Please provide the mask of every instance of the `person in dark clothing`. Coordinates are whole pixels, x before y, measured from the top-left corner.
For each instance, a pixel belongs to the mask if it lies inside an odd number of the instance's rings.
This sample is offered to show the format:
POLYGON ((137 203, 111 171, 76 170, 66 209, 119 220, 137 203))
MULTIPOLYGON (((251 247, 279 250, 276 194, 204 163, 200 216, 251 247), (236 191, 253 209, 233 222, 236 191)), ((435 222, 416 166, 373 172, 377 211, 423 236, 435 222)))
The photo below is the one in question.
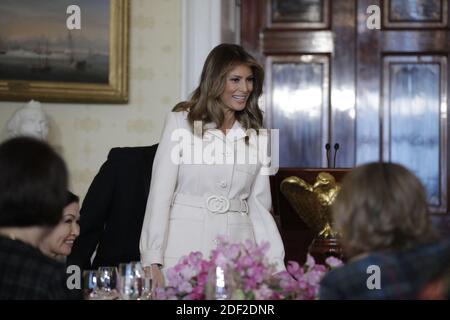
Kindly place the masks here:
POLYGON ((425 190, 417 177, 403 166, 392 163, 371 163, 358 167, 347 174, 332 209, 335 226, 341 234, 341 242, 344 252, 349 261, 346 265, 332 270, 322 279, 319 294, 321 299, 418 299, 422 289, 446 269, 450 264, 450 239, 438 239, 433 229, 429 215, 425 190))
POLYGON ((61 219, 66 199, 66 195, 68 175, 64 161, 52 148, 45 143, 32 138, 26 138, 22 137, 9 140, 0 145, 0 300, 33 299, 45 300, 50 299, 70 299, 75 297, 67 288, 65 266, 53 259, 44 255, 38 248, 41 242, 61 219))
POLYGON ((95 269, 101 266, 116 266, 123 262, 140 261, 139 242, 149 189, 154 156, 157 148, 157 144, 151 146, 141 147, 113 148, 109 153, 107 160, 102 166, 92 183, 83 202, 80 214, 80 235, 76 240, 67 261, 67 265, 79 265, 83 270, 95 269), (91 258, 95 250, 95 256, 91 264, 91 258))
POLYGON ((421 245, 411 249, 391 252, 383 251, 374 252, 359 259, 355 259, 346 265, 330 271, 321 282, 320 293, 320 299, 335 300, 347 299, 356 300, 367 300, 371 299, 382 300, 406 300, 425 299, 420 294, 434 278, 440 275, 444 267, 450 265, 450 240, 421 245), (379 280, 374 279, 379 275, 379 280))

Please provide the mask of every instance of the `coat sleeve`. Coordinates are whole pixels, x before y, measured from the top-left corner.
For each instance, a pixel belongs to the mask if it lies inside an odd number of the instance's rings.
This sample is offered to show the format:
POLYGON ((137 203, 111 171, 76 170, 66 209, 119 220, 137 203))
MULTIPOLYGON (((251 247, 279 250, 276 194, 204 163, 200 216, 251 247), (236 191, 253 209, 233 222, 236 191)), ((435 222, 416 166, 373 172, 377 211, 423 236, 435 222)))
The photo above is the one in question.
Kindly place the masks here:
POLYGON ((260 169, 253 184, 251 192, 248 199, 249 215, 252 223, 256 241, 258 243, 265 241, 269 242, 270 246, 268 253, 268 258, 270 263, 275 263, 277 272, 285 270, 284 259, 285 253, 283 243, 278 228, 270 211, 271 205, 271 197, 269 176, 261 174, 261 169, 260 169))
POLYGON ((176 186, 178 174, 178 162, 180 154, 177 150, 177 146, 178 142, 172 139, 172 135, 178 127, 175 112, 170 112, 166 119, 163 131, 155 157, 152 169, 152 178, 148 197, 140 241, 140 245, 141 261, 143 266, 149 266, 156 263, 162 265, 164 260, 164 252, 167 240, 168 227, 171 203, 176 186))
POLYGON ((80 213, 80 235, 76 240, 72 251, 67 261, 69 266, 70 264, 78 265, 83 269, 91 269, 91 257, 96 248, 99 241, 104 230, 105 223, 107 219, 114 194, 115 182, 116 179, 114 165, 114 158, 119 149, 112 149, 108 155, 107 161, 103 164, 90 186, 83 203, 80 213))

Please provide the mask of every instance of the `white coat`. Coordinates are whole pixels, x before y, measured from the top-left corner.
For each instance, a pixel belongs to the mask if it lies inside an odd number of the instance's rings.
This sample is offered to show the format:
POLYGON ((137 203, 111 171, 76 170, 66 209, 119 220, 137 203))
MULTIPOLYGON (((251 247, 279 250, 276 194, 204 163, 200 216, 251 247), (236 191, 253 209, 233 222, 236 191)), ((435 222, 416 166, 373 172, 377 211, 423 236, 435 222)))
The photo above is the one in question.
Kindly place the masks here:
MULTIPOLYGON (((187 118, 187 112, 171 112, 167 117, 153 165, 151 184, 140 241, 141 262, 145 267, 155 263, 161 264, 166 268, 175 265, 182 256, 198 250, 203 253, 204 258, 209 258, 210 251, 216 247, 218 235, 227 235, 232 243, 250 239, 257 242, 268 241, 270 245, 268 256, 269 262, 277 264, 277 271, 284 270, 284 249, 280 234, 270 212, 271 204, 271 195, 268 175, 260 175, 261 162, 222 164, 206 164, 204 159, 196 162, 192 154, 191 164, 186 164, 188 157, 184 158, 184 162, 178 163, 183 156, 193 152, 191 148, 195 148, 193 140, 180 147, 179 133, 188 132, 192 136, 192 130, 187 118), (223 199, 231 200, 231 208, 234 204, 234 211, 227 211, 227 206, 222 203, 223 199), (211 206, 207 203, 212 197, 211 206)), ((218 130, 209 130, 215 127, 212 123, 206 125, 205 138, 212 142, 226 145, 224 154, 229 156, 236 144, 245 141, 246 134, 239 122, 235 121, 233 129, 238 135, 233 139, 218 130)), ((200 151, 206 152, 208 143, 205 143, 200 151)), ((252 143, 244 146, 249 149, 252 143)))

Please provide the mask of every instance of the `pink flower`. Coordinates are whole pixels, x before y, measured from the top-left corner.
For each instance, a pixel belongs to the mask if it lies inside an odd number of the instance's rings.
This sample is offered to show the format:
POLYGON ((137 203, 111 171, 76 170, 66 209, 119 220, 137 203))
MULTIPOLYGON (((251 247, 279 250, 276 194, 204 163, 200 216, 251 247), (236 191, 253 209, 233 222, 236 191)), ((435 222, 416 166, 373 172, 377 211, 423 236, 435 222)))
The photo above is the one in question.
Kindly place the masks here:
POLYGON ((267 284, 263 284, 254 292, 255 298, 255 300, 266 300, 271 299, 271 298, 273 295, 273 291, 267 284))
POLYGON ((188 293, 192 292, 192 288, 193 290, 191 283, 187 282, 183 282, 179 287, 179 290, 183 291, 187 293, 188 293))
POLYGON ((312 286, 318 286, 324 274, 324 272, 312 270, 306 274, 305 278, 308 284, 312 286))
POLYGON ((298 262, 293 261, 289 261, 288 264, 287 269, 290 274, 295 274, 301 271, 303 271, 302 270, 299 265, 298 262))
POLYGON ((334 268, 338 267, 344 264, 343 263, 343 262, 337 258, 332 256, 329 256, 325 261, 325 262, 329 267, 334 268))

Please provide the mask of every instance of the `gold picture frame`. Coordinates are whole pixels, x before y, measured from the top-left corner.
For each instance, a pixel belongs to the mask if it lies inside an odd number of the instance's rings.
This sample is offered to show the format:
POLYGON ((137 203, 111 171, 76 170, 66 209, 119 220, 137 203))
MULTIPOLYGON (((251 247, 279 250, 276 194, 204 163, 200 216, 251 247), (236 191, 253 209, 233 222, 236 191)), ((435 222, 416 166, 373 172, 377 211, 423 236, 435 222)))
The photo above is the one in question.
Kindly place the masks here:
MULTIPOLYGON (((68 45, 69 49, 64 49, 64 40, 61 36, 51 39, 40 36, 32 40, 22 40, 22 48, 16 39, 23 39, 10 34, 10 43, 2 48, 2 33, 0 33, 0 101, 27 101, 31 99, 49 102, 123 103, 127 103, 129 96, 128 86, 129 80, 129 51, 128 35, 129 29, 129 0, 103 0, 103 6, 109 10, 109 24, 108 13, 103 9, 102 13, 106 22, 103 26, 104 44, 102 53, 92 52, 88 44, 96 49, 96 41, 94 35, 86 40, 86 33, 80 37, 80 46, 68 45), (83 48, 84 57, 77 61, 74 57, 77 53, 81 58, 81 44, 83 40, 86 44, 83 48), (54 53, 48 49, 52 46, 56 48, 54 53)), ((86 0, 81 0, 77 2, 85 5, 89 10, 85 10, 91 17, 90 21, 96 21, 96 12, 90 11, 101 8, 96 0, 91 6, 86 0)), ((9 2, 10 10, 13 5, 18 12, 24 1, 9 2)), ((65 31, 69 44, 73 43, 72 31, 65 31)), ((28 34, 22 27, 17 34, 28 34)), ((62 12, 64 21, 70 15, 62 12)), ((35 26, 37 28, 46 24, 42 23, 35 26)), ((77 4, 76 0, 72 0, 70 4, 77 4)), ((98 36, 96 28, 91 28, 94 32, 98 36)), ((81 11, 83 15, 83 6, 80 4, 81 11)), ((34 5, 39 9, 37 4, 34 0, 34 5)), ((30 34, 36 33, 34 29, 30 34)), ((45 17, 40 17, 44 21, 45 17)))

